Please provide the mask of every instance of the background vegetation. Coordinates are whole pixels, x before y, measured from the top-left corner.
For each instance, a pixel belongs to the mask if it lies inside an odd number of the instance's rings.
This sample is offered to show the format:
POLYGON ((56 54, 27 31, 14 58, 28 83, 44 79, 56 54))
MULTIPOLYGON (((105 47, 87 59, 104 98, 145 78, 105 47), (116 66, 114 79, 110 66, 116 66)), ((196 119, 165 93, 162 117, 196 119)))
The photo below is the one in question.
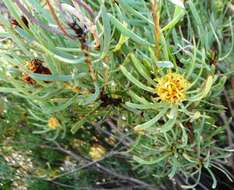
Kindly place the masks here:
POLYGON ((1 189, 33 190, 70 189, 84 190, 99 189, 212 189, 233 189, 233 176, 234 160, 232 155, 234 138, 233 127, 234 80, 233 76, 234 14, 234 3, 229 0, 189 0, 185 1, 173 0, 95 0, 63 0, 59 1, 45 0, 1 0, 0 5, 0 64, 0 157, 0 169, 1 189))

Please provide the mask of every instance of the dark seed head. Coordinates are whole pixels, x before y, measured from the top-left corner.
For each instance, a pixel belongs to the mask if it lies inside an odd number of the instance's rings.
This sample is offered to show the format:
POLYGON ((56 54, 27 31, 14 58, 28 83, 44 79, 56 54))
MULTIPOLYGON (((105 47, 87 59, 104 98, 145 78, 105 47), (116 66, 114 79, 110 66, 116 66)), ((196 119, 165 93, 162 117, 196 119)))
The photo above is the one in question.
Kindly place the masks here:
MULTIPOLYGON (((22 27, 18 22, 16 19, 12 19, 11 22, 11 24, 14 28, 18 27, 22 28, 22 27)), ((29 27, 29 23, 26 17, 25 16, 21 16, 21 20, 25 25, 28 29, 29 27)))
POLYGON ((121 104, 122 103, 122 99, 120 98, 113 98, 109 96, 102 91, 101 96, 100 94, 100 99, 102 103, 101 102, 101 106, 105 107, 109 105, 117 106, 121 104))
POLYGON ((81 40, 86 38, 86 33, 84 29, 78 24, 77 23, 76 21, 73 22, 68 24, 70 27, 75 33, 78 39, 79 38, 81 40))

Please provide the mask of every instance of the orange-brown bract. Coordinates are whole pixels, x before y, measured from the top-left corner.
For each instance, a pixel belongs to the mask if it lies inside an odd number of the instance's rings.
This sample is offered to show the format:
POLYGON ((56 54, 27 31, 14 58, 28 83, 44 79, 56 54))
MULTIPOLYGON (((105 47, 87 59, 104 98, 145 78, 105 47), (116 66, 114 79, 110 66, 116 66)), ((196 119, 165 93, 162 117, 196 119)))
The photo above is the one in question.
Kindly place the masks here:
POLYGON ((22 79, 22 80, 28 84, 33 85, 37 82, 36 81, 32 79, 29 75, 25 74, 23 74, 22 79))
POLYGON ((29 70, 30 70, 35 73, 44 74, 51 74, 51 72, 48 68, 43 66, 43 62, 42 61, 38 59, 36 59, 32 60, 29 64, 28 62, 28 66, 29 70))
MULTIPOLYGON (((37 59, 34 59, 30 62, 29 62, 27 66, 29 70, 33 72, 34 73, 42 74, 51 75, 51 71, 46 67, 43 66, 43 62, 41 60, 37 59)), ((36 84, 36 81, 32 79, 29 75, 25 74, 24 73, 22 79, 27 83, 32 85, 36 84)), ((47 83, 49 82, 47 81, 43 81, 47 83)))

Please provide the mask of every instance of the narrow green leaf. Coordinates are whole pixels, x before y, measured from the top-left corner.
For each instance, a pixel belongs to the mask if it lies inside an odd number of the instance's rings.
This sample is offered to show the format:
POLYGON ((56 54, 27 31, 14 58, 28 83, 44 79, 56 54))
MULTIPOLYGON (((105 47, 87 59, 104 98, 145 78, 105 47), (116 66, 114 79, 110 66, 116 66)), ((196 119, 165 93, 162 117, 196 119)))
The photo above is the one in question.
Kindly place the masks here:
POLYGON ((164 133, 172 129, 172 128, 176 122, 178 111, 177 107, 173 107, 170 113, 169 120, 164 124, 160 130, 160 132, 164 133))
POLYGON ((153 88, 146 86, 135 78, 131 73, 129 73, 125 67, 121 65, 120 68, 123 73, 128 79, 129 80, 134 84, 140 88, 146 91, 153 93, 155 93, 153 88))
POLYGON ((75 80, 77 76, 73 75, 67 75, 55 74, 51 75, 41 74, 33 73, 29 75, 31 76, 31 77, 36 80, 47 81, 68 81, 75 80))
POLYGON ((154 26, 154 25, 153 21, 149 19, 143 15, 138 11, 134 9, 131 7, 131 3, 127 3, 127 1, 125 0, 120 0, 121 4, 126 10, 127 11, 133 15, 145 21, 149 24, 153 26, 154 26))
POLYGON ((217 181, 215 176, 213 172, 208 168, 206 168, 209 173, 211 176, 213 181, 212 186, 213 190, 214 189, 217 187, 217 181))
POLYGON ((121 34, 118 42, 113 50, 113 52, 116 52, 120 50, 121 48, 129 38, 121 34))
POLYGON ((212 96, 214 97, 219 96, 222 91, 223 91, 224 87, 225 84, 228 78, 226 77, 228 76, 223 75, 225 76, 223 76, 220 78, 218 83, 212 87, 212 96))
POLYGON ((208 76, 208 77, 205 83, 203 88, 201 88, 200 93, 199 93, 196 95, 189 98, 188 97, 188 101, 192 102, 199 101, 207 96, 211 89, 213 82, 213 78, 212 76, 208 76))
POLYGON ((163 32, 167 31, 165 30, 169 30, 171 29, 182 19, 185 14, 185 9, 178 6, 177 6, 175 10, 175 12, 172 20, 165 26, 160 30, 163 32))
POLYGON ((136 156, 133 156, 133 160, 134 160, 139 163, 143 165, 151 165, 156 164, 162 161, 167 159, 171 154, 172 153, 167 153, 165 154, 160 156, 158 159, 149 161, 142 159, 136 156))
POLYGON ((150 82, 151 85, 156 85, 156 82, 150 78, 149 74, 147 74, 146 70, 143 65, 136 57, 134 54, 131 54, 130 56, 134 65, 139 73, 149 82, 150 82))
POLYGON ((72 126, 71 130, 72 134, 74 134, 83 126, 86 121, 87 123, 87 120, 85 119, 83 119, 81 120, 74 125, 72 126))
POLYGON ((184 127, 181 123, 180 126, 182 130, 182 145, 179 147, 185 147, 188 143, 188 136, 184 127))
POLYGON ((128 92, 128 93, 130 97, 136 101, 140 102, 144 104, 152 104, 150 102, 143 97, 138 96, 136 93, 131 90, 128 92))
POLYGON ((136 34, 130 30, 123 24, 112 15, 109 13, 108 15, 110 18, 113 25, 124 35, 130 38, 134 41, 142 45, 145 45, 152 46, 152 44, 140 37, 136 34))
POLYGON ((196 182, 192 185, 183 185, 182 183, 181 187, 185 189, 193 189, 199 184, 201 175, 201 169, 199 169, 198 172, 198 176, 196 178, 196 182))
POLYGON ((144 110, 146 109, 159 110, 163 108, 166 108, 164 107, 168 105, 165 104, 159 103, 147 103, 137 104, 129 102, 126 102, 126 105, 131 108, 136 109, 144 110))
POLYGON ((162 116, 166 113, 167 109, 163 109, 165 110, 160 111, 154 118, 150 120, 145 123, 138 125, 134 128, 138 129, 147 129, 153 126, 162 116))
POLYGON ((163 116, 164 116, 167 110, 167 108, 162 110, 154 117, 154 118, 150 120, 145 123, 138 125, 134 128, 138 129, 147 129, 151 127, 163 116))
POLYGON ((182 8, 186 8, 184 6, 183 0, 168 0, 177 6, 182 8))
POLYGON ((74 103, 74 102, 78 95, 76 95, 74 96, 63 103, 61 103, 56 106, 55 105, 51 106, 50 107, 47 103, 44 107, 43 105, 44 112, 49 114, 57 112, 64 110, 74 103))

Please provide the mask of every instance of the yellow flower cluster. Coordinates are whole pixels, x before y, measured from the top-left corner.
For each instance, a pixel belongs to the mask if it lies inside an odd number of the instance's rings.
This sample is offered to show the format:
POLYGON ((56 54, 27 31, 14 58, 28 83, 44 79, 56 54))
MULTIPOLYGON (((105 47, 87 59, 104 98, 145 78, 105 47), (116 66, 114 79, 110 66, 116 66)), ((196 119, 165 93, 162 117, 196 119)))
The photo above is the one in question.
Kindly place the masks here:
POLYGON ((59 126, 60 125, 58 119, 54 117, 50 117, 52 118, 49 118, 48 123, 48 127, 52 129, 57 129, 59 126))
POLYGON ((90 148, 90 153, 89 151, 90 156, 92 159, 93 160, 98 160, 102 158, 106 153, 106 152, 105 148, 100 145, 96 144, 94 145, 90 148))
POLYGON ((189 82, 183 77, 185 76, 169 71, 166 75, 160 78, 155 79, 158 83, 155 89, 156 94, 159 96, 157 99, 167 103, 176 104, 181 102, 185 100, 186 98, 186 89, 188 88, 189 84, 189 82))

